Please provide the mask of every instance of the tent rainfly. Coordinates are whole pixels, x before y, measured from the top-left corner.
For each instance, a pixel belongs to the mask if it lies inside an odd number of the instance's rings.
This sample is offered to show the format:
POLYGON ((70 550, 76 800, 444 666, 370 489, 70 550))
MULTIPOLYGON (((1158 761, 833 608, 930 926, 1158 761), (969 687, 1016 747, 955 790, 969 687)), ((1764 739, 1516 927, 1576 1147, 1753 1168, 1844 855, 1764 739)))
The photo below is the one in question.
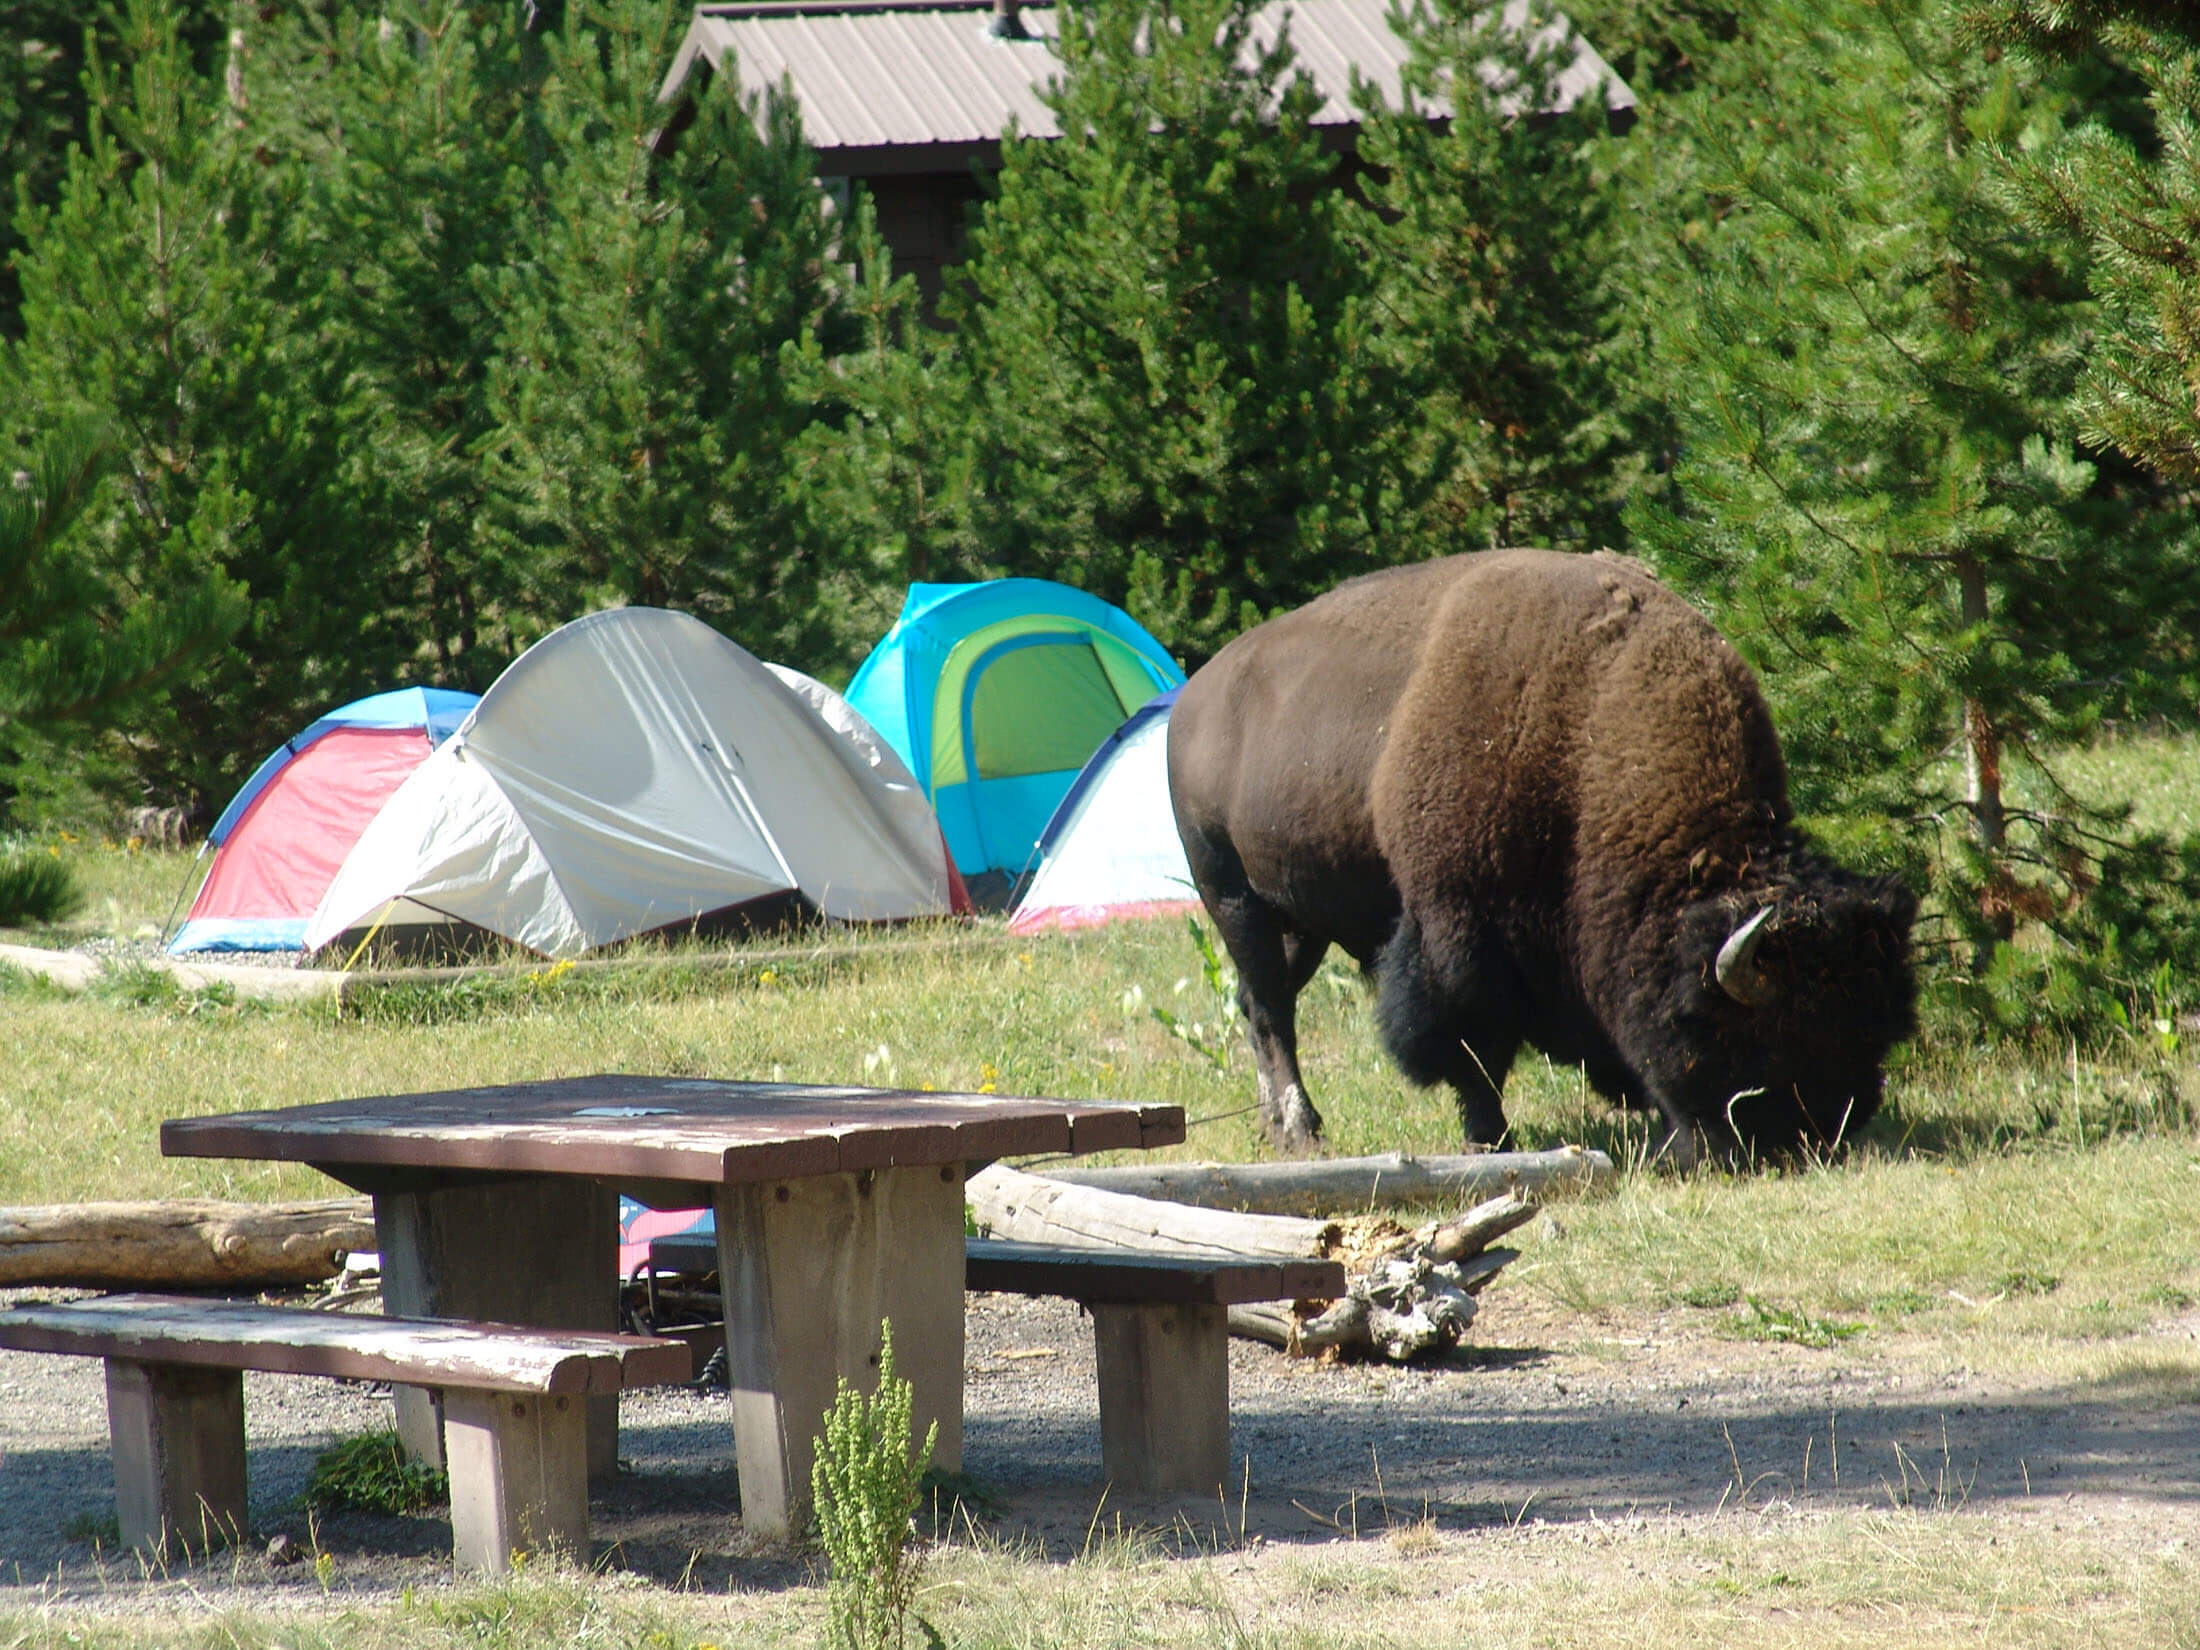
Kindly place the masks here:
POLYGON ((1167 775, 1167 743, 1170 713, 1178 692, 1172 690, 1148 702, 1112 735, 1073 782, 1039 841, 1040 866, 1011 916, 1010 929, 1022 933, 1049 928, 1072 929, 1125 918, 1185 913, 1201 906, 1174 818, 1167 775))
POLYGON ((417 935, 470 926, 550 956, 570 955, 637 935, 729 916, 778 915, 800 910, 849 921, 886 921, 950 912, 951 875, 937 821, 911 779, 869 758, 854 731, 838 731, 768 667, 697 619, 659 609, 629 608, 595 614, 565 626, 529 649, 495 681, 465 725, 398 789, 362 836, 312 918, 305 941, 313 950, 376 931, 417 935))
POLYGON ((312 913, 352 848, 384 802, 464 720, 478 697, 468 692, 416 687, 375 694, 327 712, 268 756, 233 798, 207 836, 214 857, 185 921, 167 948, 173 953, 299 950, 312 913))
POLYGON ((897 622, 867 658, 848 689, 848 701, 897 751, 932 801, 957 866, 966 877, 991 872, 1014 878, 1026 869, 1040 831, 1089 757, 1131 712, 1159 692, 1183 684, 1183 673, 1162 647, 1123 611, 1082 591, 1046 580, 1007 579, 974 584, 912 584, 897 622))

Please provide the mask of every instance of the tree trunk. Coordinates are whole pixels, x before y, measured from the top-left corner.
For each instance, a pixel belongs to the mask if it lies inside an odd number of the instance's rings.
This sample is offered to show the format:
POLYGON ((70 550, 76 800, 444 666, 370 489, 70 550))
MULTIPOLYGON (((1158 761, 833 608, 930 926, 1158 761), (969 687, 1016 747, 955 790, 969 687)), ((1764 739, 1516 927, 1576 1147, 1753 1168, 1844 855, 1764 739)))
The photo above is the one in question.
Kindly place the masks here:
MULTIPOLYGON (((1968 696, 1962 706, 1967 788, 1975 841, 1988 866, 1989 907, 1986 913, 1994 933, 2005 942, 2014 933, 2015 911, 2009 900, 1993 898, 2006 871, 2002 858, 2006 845, 2006 817, 2002 786, 2002 750, 2000 736, 1986 704, 1968 696)), ((1964 556, 1957 561, 1962 616, 1966 627, 1984 627, 1991 615, 1985 568, 1975 557, 1964 556)), ((1977 964, 1983 968, 1986 958, 1980 957, 1977 964)))
POLYGON ((1111 1168, 1060 1168, 1047 1177, 1060 1182, 1212 1209, 1306 1215, 1425 1202, 1461 1202, 1568 1180, 1591 1184, 1608 1181, 1615 1171, 1606 1153, 1570 1146, 1551 1151, 1420 1157, 1395 1154, 1349 1159, 1242 1164, 1192 1163, 1142 1164, 1111 1168))
POLYGON ((152 1203, 93 1203, 0 1209, 0 1287, 63 1286, 98 1288, 261 1288, 318 1282, 340 1272, 348 1252, 373 1249, 376 1241, 371 1201, 362 1197, 276 1205, 187 1200, 152 1203))

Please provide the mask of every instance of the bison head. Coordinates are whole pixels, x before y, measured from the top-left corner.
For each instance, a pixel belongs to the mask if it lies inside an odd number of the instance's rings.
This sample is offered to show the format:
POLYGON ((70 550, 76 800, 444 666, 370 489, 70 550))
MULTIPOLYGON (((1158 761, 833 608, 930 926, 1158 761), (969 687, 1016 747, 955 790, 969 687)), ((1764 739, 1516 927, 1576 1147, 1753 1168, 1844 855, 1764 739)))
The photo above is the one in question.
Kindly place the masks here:
POLYGON ((1643 1071, 1673 1126, 1667 1155, 1685 1165, 1705 1146, 1720 1157, 1781 1155, 1807 1148, 1827 1149, 1855 1136, 1879 1109, 1886 1053, 1915 1030, 1915 985, 1908 946, 1916 899, 1900 881, 1856 876, 1798 850, 1778 875, 1745 890, 1697 900, 1684 911, 1643 1071))

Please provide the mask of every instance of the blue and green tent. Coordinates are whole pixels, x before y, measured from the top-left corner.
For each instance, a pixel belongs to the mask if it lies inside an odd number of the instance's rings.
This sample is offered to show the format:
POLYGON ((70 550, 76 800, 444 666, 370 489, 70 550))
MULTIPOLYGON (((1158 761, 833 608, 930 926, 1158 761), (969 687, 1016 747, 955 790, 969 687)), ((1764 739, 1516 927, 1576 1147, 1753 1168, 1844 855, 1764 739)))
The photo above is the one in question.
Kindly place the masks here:
POLYGON ((897 622, 860 667, 845 696, 906 763, 935 807, 957 868, 967 877, 991 871, 1014 877, 1025 869, 1039 834, 1087 760, 1128 716, 1157 694, 1184 683, 1183 672, 1157 641, 1120 609, 1084 592, 1052 581, 1016 578, 969 584, 913 584, 897 622))

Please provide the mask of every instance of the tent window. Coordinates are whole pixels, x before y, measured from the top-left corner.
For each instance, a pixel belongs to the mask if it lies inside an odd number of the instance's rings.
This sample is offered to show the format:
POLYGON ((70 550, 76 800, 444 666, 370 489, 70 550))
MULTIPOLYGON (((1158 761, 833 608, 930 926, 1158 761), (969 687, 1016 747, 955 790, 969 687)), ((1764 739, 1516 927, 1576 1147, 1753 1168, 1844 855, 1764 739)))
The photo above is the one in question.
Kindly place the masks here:
POLYGON ((1023 638, 978 667, 969 705, 968 728, 972 763, 980 780, 1079 769, 1129 713, 1090 641, 1083 637, 1054 635, 1023 638))

